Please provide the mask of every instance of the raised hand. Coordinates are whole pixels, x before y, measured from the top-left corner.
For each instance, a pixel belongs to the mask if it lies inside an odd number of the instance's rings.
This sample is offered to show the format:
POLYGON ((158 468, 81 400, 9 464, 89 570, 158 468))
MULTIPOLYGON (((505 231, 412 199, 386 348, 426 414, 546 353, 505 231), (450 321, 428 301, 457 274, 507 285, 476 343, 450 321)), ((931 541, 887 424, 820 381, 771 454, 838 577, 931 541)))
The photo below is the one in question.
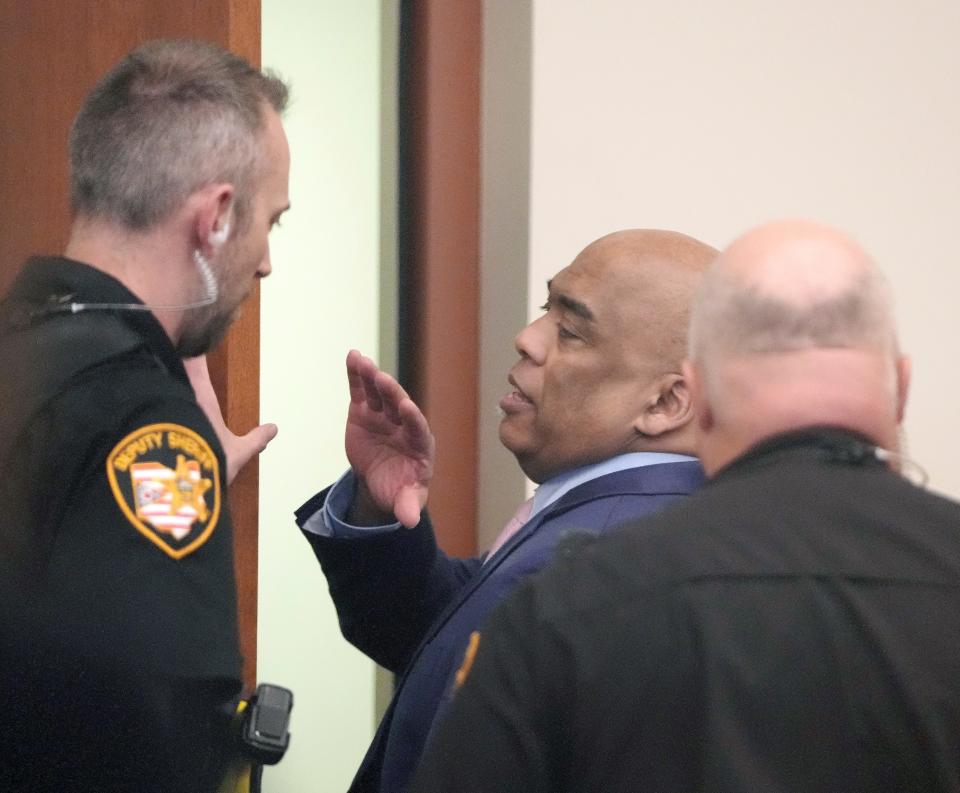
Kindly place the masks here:
POLYGON ((424 415, 394 378, 378 369, 371 359, 352 349, 346 359, 350 398, 345 437, 346 454, 358 481, 358 491, 349 518, 358 524, 384 522, 383 518, 390 515, 406 527, 415 526, 426 503, 435 455, 435 441, 424 415))
POLYGON ((262 452, 277 434, 277 427, 273 424, 264 424, 259 426, 242 436, 235 435, 225 424, 220 406, 211 382, 205 355, 183 361, 198 403, 210 421, 224 450, 227 460, 227 483, 231 482, 248 461, 262 452))

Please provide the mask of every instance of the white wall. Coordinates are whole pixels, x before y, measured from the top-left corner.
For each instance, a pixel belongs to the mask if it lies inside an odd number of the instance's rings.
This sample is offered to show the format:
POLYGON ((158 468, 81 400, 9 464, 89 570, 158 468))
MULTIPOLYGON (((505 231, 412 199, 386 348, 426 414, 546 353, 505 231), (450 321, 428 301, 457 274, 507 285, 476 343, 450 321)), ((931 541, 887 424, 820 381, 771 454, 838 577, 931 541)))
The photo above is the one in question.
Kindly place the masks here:
POLYGON ((263 0, 262 65, 276 70, 293 83, 293 101, 284 120, 292 152, 291 210, 271 236, 273 273, 262 286, 261 414, 280 426, 280 434, 260 460, 260 550, 258 672, 260 680, 288 686, 295 692, 291 748, 281 764, 265 772, 264 789, 272 793, 311 793, 346 789, 372 736, 374 723, 374 665, 344 642, 340 635, 323 574, 292 518, 292 511, 346 468, 342 436, 348 398, 343 361, 350 346, 377 355, 379 326, 380 156, 380 1, 376 0, 263 0))
POLYGON ((960 440, 960 416, 955 397, 960 389, 960 369, 952 348, 960 336, 960 276, 953 239, 960 212, 960 46, 960 5, 954 0, 781 0, 734 0, 723 2, 628 0, 533 0, 530 222, 528 311, 532 317, 544 296, 544 281, 569 262, 588 241, 620 227, 677 228, 720 247, 751 226, 774 217, 807 216, 830 222, 852 233, 880 261, 898 293, 903 345, 914 357, 914 387, 906 426, 910 453, 931 472, 933 488, 960 496, 960 470, 953 451, 960 440))
POLYGON ((505 377, 517 358, 512 342, 517 332, 526 323, 528 295, 530 130, 531 0, 489 0, 484 3, 481 90, 481 143, 480 272, 478 440, 478 549, 488 549, 524 497, 525 481, 512 455, 499 443, 500 397, 510 388, 505 377))

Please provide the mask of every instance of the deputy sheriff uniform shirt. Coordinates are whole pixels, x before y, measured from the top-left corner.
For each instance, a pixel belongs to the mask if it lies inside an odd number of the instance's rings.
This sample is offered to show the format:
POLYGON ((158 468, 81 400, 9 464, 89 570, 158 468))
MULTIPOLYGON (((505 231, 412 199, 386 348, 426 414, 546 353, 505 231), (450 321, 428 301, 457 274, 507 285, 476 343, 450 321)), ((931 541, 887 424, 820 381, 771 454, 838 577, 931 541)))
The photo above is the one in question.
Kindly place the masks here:
POLYGON ((127 304, 141 302, 115 279, 86 265, 63 258, 39 258, 28 261, 0 308, 0 361, 7 352, 0 393, 6 417, 0 419, 0 542, 28 584, 36 587, 53 610, 52 628, 80 652, 108 656, 119 653, 159 675, 182 681, 215 682, 219 696, 239 688, 240 657, 238 645, 231 523, 226 501, 225 457, 212 428, 197 404, 180 359, 160 324, 149 311, 87 309, 71 314, 69 304, 127 304))
POLYGON ((876 459, 871 441, 843 430, 816 428, 770 438, 744 454, 683 503, 597 539, 576 536, 559 549, 553 567, 521 587, 481 631, 475 663, 468 657, 461 672, 465 682, 423 759, 415 793, 653 792, 658 793, 958 793, 960 777, 960 505, 914 486, 876 459))

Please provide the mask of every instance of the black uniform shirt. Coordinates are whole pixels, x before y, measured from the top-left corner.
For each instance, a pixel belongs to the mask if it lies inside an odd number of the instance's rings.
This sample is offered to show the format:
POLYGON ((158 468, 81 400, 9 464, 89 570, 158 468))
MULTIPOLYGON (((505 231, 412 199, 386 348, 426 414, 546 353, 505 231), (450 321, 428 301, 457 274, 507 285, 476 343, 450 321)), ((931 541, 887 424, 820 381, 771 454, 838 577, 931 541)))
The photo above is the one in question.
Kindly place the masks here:
POLYGON ((928 793, 960 790, 960 505, 917 488, 877 461, 867 440, 846 433, 826 430, 783 436, 763 444, 727 468, 684 503, 597 540, 572 542, 560 550, 556 564, 520 589, 481 631, 475 662, 427 752, 413 789, 418 792, 732 793, 928 793))
POLYGON ((197 403, 181 362, 163 328, 150 311, 106 310, 65 311, 69 303, 123 304, 141 301, 115 279, 87 265, 61 258, 38 258, 28 261, 0 307, 0 405, 0 540, 11 575, 25 573, 54 611, 52 625, 77 652, 105 655, 120 653, 160 675, 187 681, 212 681, 236 690, 240 672, 230 517, 226 502, 225 459, 214 431, 197 403))

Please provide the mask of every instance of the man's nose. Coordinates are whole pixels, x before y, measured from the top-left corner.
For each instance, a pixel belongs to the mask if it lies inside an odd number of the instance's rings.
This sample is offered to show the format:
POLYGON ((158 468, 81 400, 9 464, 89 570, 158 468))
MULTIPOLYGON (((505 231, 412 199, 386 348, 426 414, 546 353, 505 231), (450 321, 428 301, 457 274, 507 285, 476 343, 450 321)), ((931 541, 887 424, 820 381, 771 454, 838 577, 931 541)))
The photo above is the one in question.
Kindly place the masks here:
POLYGON ((520 331, 515 338, 514 342, 516 350, 523 358, 527 358, 537 365, 543 365, 546 353, 545 326, 548 318, 544 315, 533 321, 520 331))
POLYGON ((260 264, 257 269, 256 274, 257 278, 264 278, 270 275, 272 269, 269 246, 268 247, 260 264))

